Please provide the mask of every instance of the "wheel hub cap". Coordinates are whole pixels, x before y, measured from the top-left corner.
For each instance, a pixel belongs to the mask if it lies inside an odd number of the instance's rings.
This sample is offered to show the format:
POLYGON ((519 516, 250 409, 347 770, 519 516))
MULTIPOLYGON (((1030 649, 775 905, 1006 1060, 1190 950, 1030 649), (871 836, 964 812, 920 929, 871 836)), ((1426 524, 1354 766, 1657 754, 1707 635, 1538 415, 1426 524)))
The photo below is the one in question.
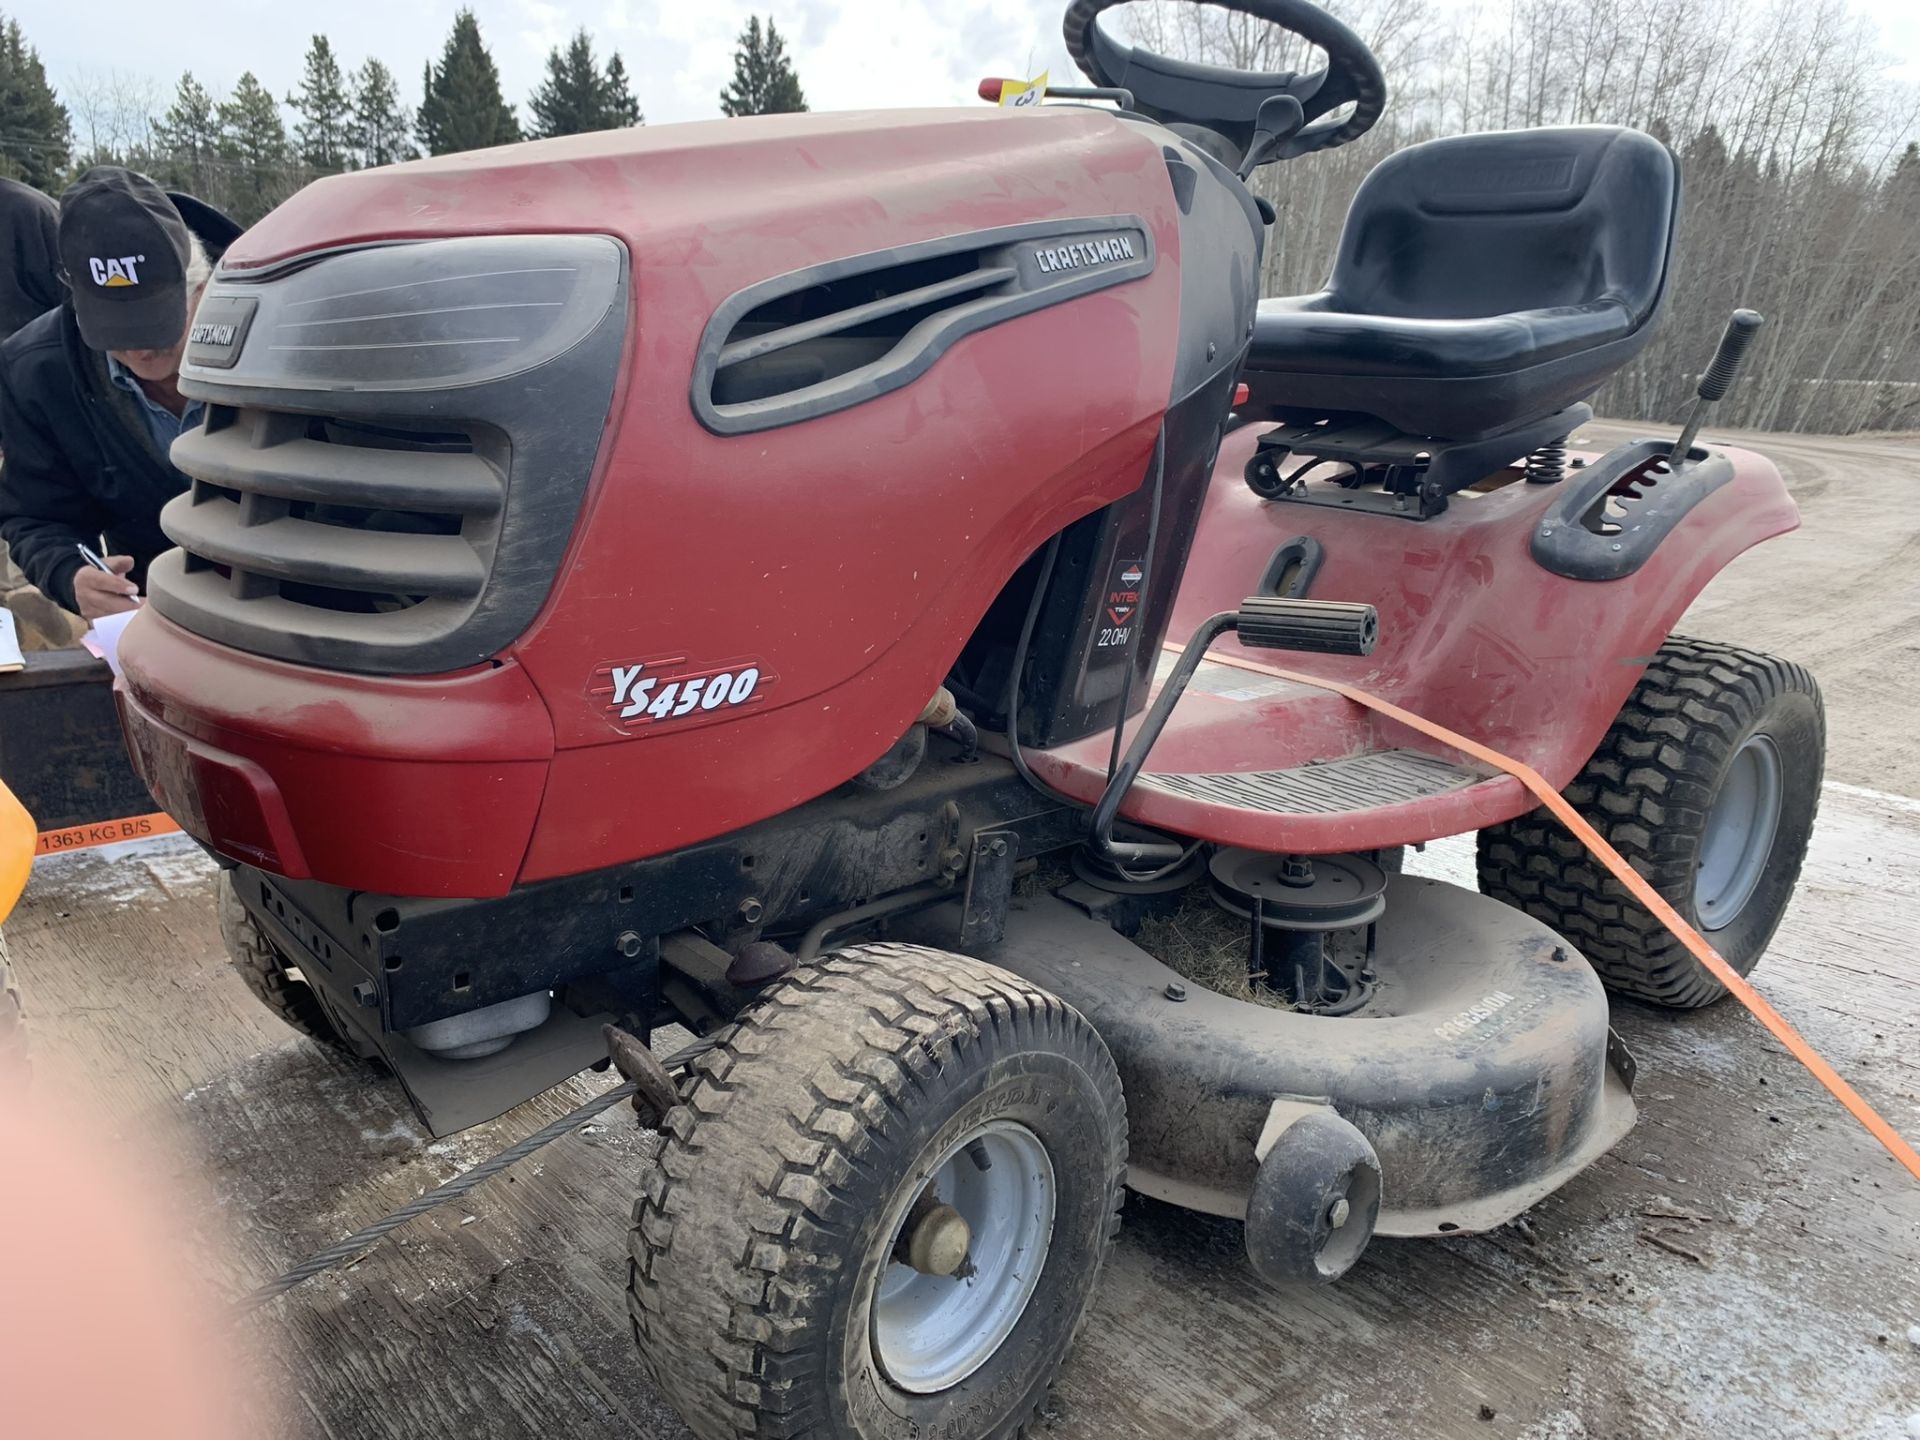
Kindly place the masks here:
POLYGON ((966 1261, 971 1242, 970 1227, 958 1211, 947 1205, 935 1204, 911 1230, 907 1244, 909 1263, 913 1269, 925 1275, 954 1276, 966 1261))
POLYGON ((1718 931, 1733 922, 1753 895, 1771 854, 1779 821, 1783 788, 1781 763, 1777 746, 1768 736, 1757 734, 1750 736, 1736 752, 1705 822, 1695 880, 1695 909, 1704 931, 1718 931))
POLYGON ((947 1150, 888 1238, 888 1259, 876 1284, 871 1310, 871 1342, 875 1359, 893 1384, 912 1393, 931 1394, 952 1387, 983 1366, 1003 1344, 1022 1315, 1045 1268, 1055 1212, 1055 1176, 1046 1148, 1031 1129, 1002 1119, 975 1128, 947 1150))

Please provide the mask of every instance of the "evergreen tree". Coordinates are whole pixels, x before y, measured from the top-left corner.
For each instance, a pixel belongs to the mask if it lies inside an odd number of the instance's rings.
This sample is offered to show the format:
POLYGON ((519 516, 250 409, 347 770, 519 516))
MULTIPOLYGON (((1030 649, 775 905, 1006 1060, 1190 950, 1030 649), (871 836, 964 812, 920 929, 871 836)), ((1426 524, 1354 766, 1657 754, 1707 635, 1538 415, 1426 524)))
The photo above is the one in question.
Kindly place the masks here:
POLYGON ((63 177, 71 147, 70 115, 49 84, 38 51, 26 43, 18 21, 8 19, 0 29, 0 172, 51 193, 63 177))
POLYGON ((721 111, 728 116, 802 112, 808 109, 796 74, 786 54, 784 43, 770 16, 763 32, 756 15, 741 35, 734 57, 735 73, 731 85, 720 97, 721 111))
POLYGON ((644 118, 640 104, 631 90, 627 73, 621 56, 616 52, 608 60, 606 70, 606 107, 607 123, 610 127, 625 128, 644 124, 644 118))
POLYGON ((531 134, 541 139, 608 128, 607 85, 600 71, 589 36, 584 28, 578 31, 563 52, 557 47, 549 51, 545 78, 528 103, 532 118, 531 134))
POLYGON ((157 158, 156 177, 169 186, 203 197, 209 195, 221 150, 222 127, 217 105, 211 93, 188 71, 180 77, 173 101, 165 115, 153 121, 153 140, 157 158))
POLYGON ((509 143, 522 138, 512 109, 501 96, 497 67, 482 40, 478 24, 471 10, 458 11, 438 66, 429 66, 425 77, 423 100, 416 119, 417 138, 429 154, 438 155, 509 143))
POLYGON ((298 186, 285 128, 276 99, 250 71, 242 74, 231 96, 218 105, 221 157, 233 172, 227 190, 238 220, 251 225, 298 186))
POLYGON ((344 76, 328 38, 316 34, 305 57, 305 67, 301 88, 286 102, 302 115, 294 130, 300 159, 320 171, 339 171, 349 163, 349 132, 353 115, 344 76))
POLYGON ((588 32, 578 31, 563 53, 558 47, 549 52, 545 79, 529 101, 534 136, 541 138, 632 126, 641 123, 640 107, 632 94, 624 63, 616 53, 608 59, 604 72, 599 68, 588 32))
POLYGON ((1697 174, 1703 178, 1708 175, 1717 176, 1727 165, 1727 152, 1716 126, 1709 122, 1687 143, 1682 152, 1683 172, 1691 183, 1697 174))
POLYGON ((416 152, 409 137, 411 118, 400 102, 395 77, 382 61, 370 57, 354 76, 348 143, 359 163, 370 168, 415 158, 416 152))
MULTIPOLYGON (((1911 255, 1912 227, 1920 221, 1920 141, 1909 141, 1884 183, 1882 196, 1885 212, 1896 224, 1884 249, 1890 254, 1899 254, 1903 248, 1911 255)), ((1915 341, 1920 344, 1920 330, 1916 330, 1915 341)))

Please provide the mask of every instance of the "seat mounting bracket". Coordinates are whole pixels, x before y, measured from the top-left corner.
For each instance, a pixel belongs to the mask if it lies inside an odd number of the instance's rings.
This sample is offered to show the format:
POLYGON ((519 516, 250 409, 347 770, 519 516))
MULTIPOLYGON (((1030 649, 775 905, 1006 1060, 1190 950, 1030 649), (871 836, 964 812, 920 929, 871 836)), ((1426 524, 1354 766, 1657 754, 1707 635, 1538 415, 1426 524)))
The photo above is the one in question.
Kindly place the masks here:
POLYGON ((1451 495, 1520 460, 1538 448, 1564 439, 1593 416, 1589 405, 1576 405, 1476 440, 1458 441, 1406 433, 1373 416, 1302 411, 1282 412, 1278 426, 1261 436, 1245 471, 1248 484, 1263 499, 1372 511, 1422 521, 1443 513, 1451 495), (1344 469, 1310 485, 1308 472, 1326 463, 1344 469), (1295 455, 1302 459, 1290 472, 1284 468, 1295 455))

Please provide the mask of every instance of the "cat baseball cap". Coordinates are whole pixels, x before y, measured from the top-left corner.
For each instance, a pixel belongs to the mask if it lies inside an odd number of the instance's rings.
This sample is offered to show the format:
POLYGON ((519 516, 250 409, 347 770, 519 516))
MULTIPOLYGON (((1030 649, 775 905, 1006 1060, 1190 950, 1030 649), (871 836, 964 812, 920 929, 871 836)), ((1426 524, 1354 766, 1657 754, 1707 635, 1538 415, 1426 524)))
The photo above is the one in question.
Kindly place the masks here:
POLYGON ((115 165, 92 167, 64 192, 59 206, 58 245, 81 335, 89 348, 106 351, 168 350, 179 341, 187 321, 186 273, 190 254, 189 231, 168 195, 147 177, 115 165))

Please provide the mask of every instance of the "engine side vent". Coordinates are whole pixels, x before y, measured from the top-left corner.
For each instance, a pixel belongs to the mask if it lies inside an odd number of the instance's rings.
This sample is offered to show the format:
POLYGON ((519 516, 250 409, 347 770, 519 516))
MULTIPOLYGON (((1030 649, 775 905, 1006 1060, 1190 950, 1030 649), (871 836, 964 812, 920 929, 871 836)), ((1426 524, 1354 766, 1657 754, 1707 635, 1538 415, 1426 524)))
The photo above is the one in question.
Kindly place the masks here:
POLYGON ((1151 235, 1139 217, 1114 216, 996 228, 823 264, 764 281, 732 295, 716 312, 705 331, 693 380, 692 405, 705 427, 721 435, 752 432, 831 413, 906 385, 928 369, 948 347, 966 334, 1151 272, 1155 259, 1151 235))

